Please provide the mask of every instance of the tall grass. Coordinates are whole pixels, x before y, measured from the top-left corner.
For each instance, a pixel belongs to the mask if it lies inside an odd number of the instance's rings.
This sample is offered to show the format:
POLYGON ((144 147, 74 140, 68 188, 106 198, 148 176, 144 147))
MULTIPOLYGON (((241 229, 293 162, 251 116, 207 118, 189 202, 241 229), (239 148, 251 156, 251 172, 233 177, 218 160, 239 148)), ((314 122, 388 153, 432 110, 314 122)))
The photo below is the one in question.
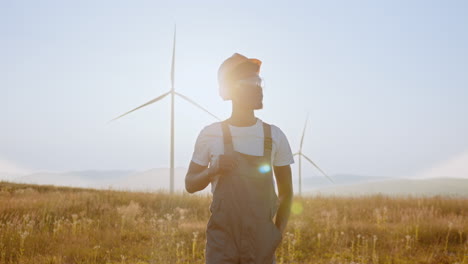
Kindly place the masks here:
MULTIPOLYGON (((191 195, 186 193, 170 194, 161 192, 149 193, 18 184, 0 182, 0 263, 200 263, 204 263, 205 229, 209 214, 210 196, 191 195)), ((381 195, 350 197, 317 196, 304 198, 296 197, 288 227, 281 243, 276 252, 278 263, 447 263, 468 264, 468 199, 439 197, 389 197, 381 195)))

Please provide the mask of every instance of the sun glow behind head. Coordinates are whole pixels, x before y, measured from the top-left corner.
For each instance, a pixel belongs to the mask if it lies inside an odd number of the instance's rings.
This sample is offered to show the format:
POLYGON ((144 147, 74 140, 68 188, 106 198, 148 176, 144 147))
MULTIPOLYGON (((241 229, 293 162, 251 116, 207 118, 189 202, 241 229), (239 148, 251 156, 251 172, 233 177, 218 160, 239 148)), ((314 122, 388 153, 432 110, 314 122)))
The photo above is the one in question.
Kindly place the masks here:
POLYGON ((265 164, 261 165, 258 169, 260 173, 268 173, 271 169, 270 165, 268 164, 265 164))

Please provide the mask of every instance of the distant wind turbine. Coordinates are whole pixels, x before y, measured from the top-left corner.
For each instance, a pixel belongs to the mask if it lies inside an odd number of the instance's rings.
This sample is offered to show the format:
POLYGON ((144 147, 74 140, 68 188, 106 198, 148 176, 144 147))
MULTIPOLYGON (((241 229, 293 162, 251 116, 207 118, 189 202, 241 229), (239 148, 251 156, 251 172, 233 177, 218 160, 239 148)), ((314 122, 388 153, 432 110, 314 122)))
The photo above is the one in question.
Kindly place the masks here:
POLYGON ((170 193, 174 193, 174 99, 175 95, 179 96, 185 100, 199 108, 212 116, 218 120, 220 120, 219 118, 186 96, 182 94, 175 91, 174 83, 175 61, 175 56, 176 34, 176 27, 174 27, 174 34, 173 49, 171 71, 171 90, 159 96, 140 106, 117 117, 109 121, 110 122, 120 118, 136 110, 146 106, 154 103, 162 99, 170 94, 171 96, 171 134, 170 157, 170 193))
POLYGON ((299 151, 298 152, 293 154, 293 156, 299 155, 298 156, 298 166, 299 186, 299 195, 301 195, 302 191, 302 184, 301 165, 301 157, 303 157, 315 167, 325 176, 334 183, 335 183, 331 177, 330 177, 321 169, 308 157, 304 154, 303 155, 302 149, 305 132, 307 124, 308 117, 307 116, 303 131, 300 143, 299 151))

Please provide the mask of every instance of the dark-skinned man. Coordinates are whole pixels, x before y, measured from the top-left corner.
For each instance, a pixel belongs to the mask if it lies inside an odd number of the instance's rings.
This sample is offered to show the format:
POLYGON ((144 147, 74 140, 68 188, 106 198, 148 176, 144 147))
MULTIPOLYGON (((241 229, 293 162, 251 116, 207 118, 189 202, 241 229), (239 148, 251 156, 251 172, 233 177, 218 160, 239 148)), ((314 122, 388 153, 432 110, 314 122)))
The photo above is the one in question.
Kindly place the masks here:
POLYGON ((211 190, 213 197, 210 207, 211 215, 207 225, 206 238, 206 264, 275 264, 275 250, 281 242, 289 217, 293 194, 292 178, 290 165, 295 162, 286 136, 277 126, 265 123, 254 115, 254 110, 263 109, 263 100, 262 79, 259 75, 261 63, 259 59, 248 58, 238 53, 234 54, 222 63, 218 71, 219 93, 223 100, 232 100, 232 114, 228 119, 205 126, 200 132, 196 141, 193 154, 185 180, 186 190, 191 193, 203 190, 211 183, 211 190), (275 190, 275 178, 278 190, 278 196, 275 190))

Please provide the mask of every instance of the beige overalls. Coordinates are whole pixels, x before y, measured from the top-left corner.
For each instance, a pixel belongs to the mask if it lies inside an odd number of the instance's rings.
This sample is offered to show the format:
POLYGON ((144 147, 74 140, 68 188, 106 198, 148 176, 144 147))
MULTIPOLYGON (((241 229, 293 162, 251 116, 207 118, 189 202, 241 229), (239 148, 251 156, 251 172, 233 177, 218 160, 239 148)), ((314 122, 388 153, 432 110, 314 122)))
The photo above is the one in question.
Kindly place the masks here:
POLYGON ((278 207, 278 198, 275 191, 271 161, 272 142, 270 125, 263 122, 264 140, 264 156, 254 156, 234 151, 230 131, 227 122, 223 120, 222 125, 224 144, 224 154, 229 154, 238 157, 238 166, 230 171, 219 176, 210 207, 211 215, 207 225, 206 260, 206 264, 275 264, 275 251, 281 241, 281 233, 274 223, 273 218, 276 214, 278 207))

